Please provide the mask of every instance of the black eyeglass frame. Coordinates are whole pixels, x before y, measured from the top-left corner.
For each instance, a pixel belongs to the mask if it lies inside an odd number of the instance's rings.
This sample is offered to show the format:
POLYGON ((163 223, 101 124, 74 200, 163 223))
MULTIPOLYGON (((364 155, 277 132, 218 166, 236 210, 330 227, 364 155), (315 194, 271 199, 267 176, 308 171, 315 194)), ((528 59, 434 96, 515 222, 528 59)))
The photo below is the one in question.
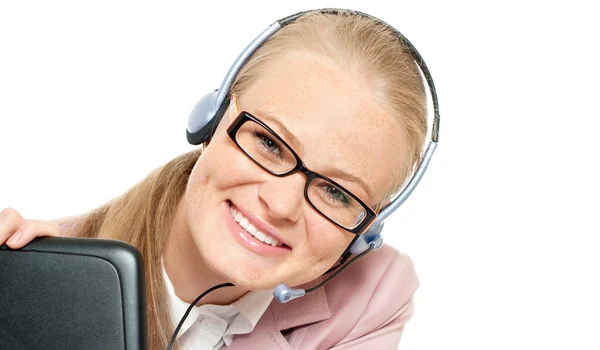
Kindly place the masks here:
POLYGON ((339 184, 328 177, 312 171, 308 169, 300 158, 292 148, 275 132, 271 128, 249 112, 245 111, 241 111, 228 127, 227 132, 229 136, 236 145, 247 157, 264 170, 270 174, 279 177, 283 177, 288 176, 296 172, 301 172, 307 177, 304 190, 304 196, 308 203, 322 216, 337 226, 356 235, 360 235, 370 227, 378 214, 359 198, 339 184), (248 121, 255 122, 268 131, 291 152, 296 161, 296 165, 288 171, 283 173, 276 173, 265 167, 256 160, 241 147, 236 138, 237 133, 241 126, 248 121), (331 183, 358 202, 363 208, 366 214, 362 221, 354 228, 347 228, 333 220, 318 209, 310 200, 308 194, 309 184, 316 178, 322 179, 331 183))

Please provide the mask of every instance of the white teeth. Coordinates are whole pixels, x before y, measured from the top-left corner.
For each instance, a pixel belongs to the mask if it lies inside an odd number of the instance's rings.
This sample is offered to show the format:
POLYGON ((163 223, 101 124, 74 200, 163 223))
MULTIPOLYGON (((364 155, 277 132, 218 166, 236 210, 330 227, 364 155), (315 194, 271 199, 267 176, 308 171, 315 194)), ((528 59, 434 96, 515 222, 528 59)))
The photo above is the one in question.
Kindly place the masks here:
POLYGON ((259 240, 274 247, 283 246, 278 240, 271 236, 267 235, 263 232, 257 229, 254 225, 250 223, 248 219, 245 217, 238 211, 231 206, 230 207, 230 211, 235 221, 242 227, 252 235, 259 240))
POLYGON ((272 240, 273 242, 273 237, 269 236, 266 236, 265 240, 264 241, 265 243, 270 244, 271 244, 272 240))
POLYGON ((267 235, 261 231, 258 231, 254 234, 253 235, 261 241, 265 242, 265 237, 266 239, 267 235))

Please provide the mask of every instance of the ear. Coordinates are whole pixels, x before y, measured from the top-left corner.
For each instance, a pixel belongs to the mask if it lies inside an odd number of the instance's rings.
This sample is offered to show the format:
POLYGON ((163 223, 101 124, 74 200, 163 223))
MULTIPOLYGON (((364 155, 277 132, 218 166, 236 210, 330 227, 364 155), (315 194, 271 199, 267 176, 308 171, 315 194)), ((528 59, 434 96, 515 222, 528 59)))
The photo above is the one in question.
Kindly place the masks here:
POLYGON ((230 101, 227 112, 228 117, 227 122, 228 125, 235 119, 240 111, 238 95, 234 94, 230 94, 230 101))

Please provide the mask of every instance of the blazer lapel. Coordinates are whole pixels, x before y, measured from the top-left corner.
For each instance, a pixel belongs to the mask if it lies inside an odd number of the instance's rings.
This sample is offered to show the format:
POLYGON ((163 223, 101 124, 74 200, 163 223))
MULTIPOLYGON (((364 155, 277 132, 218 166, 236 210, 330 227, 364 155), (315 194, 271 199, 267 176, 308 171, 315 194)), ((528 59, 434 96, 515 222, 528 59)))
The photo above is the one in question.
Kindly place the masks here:
MULTIPOLYGON (((281 304, 274 299, 266 310, 254 329, 251 333, 236 335, 228 350, 268 349, 291 350, 293 349, 282 334, 281 331, 328 319, 331 315, 324 287, 313 292, 284 304, 281 304)), ((322 276, 316 280, 302 286, 305 290, 321 282, 322 276)))
POLYGON ((323 287, 300 298, 291 301, 283 305, 275 300, 269 305, 273 310, 273 314, 274 320, 279 331, 289 329, 324 320, 330 318, 331 316, 325 290, 323 287))
POLYGON ((279 330, 273 316, 272 303, 265 311, 263 315, 255 327, 253 331, 247 334, 239 334, 235 336, 230 346, 225 349, 230 350, 261 350, 265 349, 282 350, 293 350, 279 330))

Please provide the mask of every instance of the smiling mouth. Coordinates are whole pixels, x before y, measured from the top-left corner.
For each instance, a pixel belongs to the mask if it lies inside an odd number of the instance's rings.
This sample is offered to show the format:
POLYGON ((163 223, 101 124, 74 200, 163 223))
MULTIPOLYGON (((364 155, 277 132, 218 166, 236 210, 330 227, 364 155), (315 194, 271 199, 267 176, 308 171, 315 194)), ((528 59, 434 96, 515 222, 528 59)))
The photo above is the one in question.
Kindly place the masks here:
POLYGON ((235 221, 247 232, 255 238, 266 245, 270 245, 274 247, 290 248, 290 247, 280 242, 275 238, 259 230, 239 211, 234 208, 233 207, 231 202, 229 202, 229 209, 232 216, 235 221))

